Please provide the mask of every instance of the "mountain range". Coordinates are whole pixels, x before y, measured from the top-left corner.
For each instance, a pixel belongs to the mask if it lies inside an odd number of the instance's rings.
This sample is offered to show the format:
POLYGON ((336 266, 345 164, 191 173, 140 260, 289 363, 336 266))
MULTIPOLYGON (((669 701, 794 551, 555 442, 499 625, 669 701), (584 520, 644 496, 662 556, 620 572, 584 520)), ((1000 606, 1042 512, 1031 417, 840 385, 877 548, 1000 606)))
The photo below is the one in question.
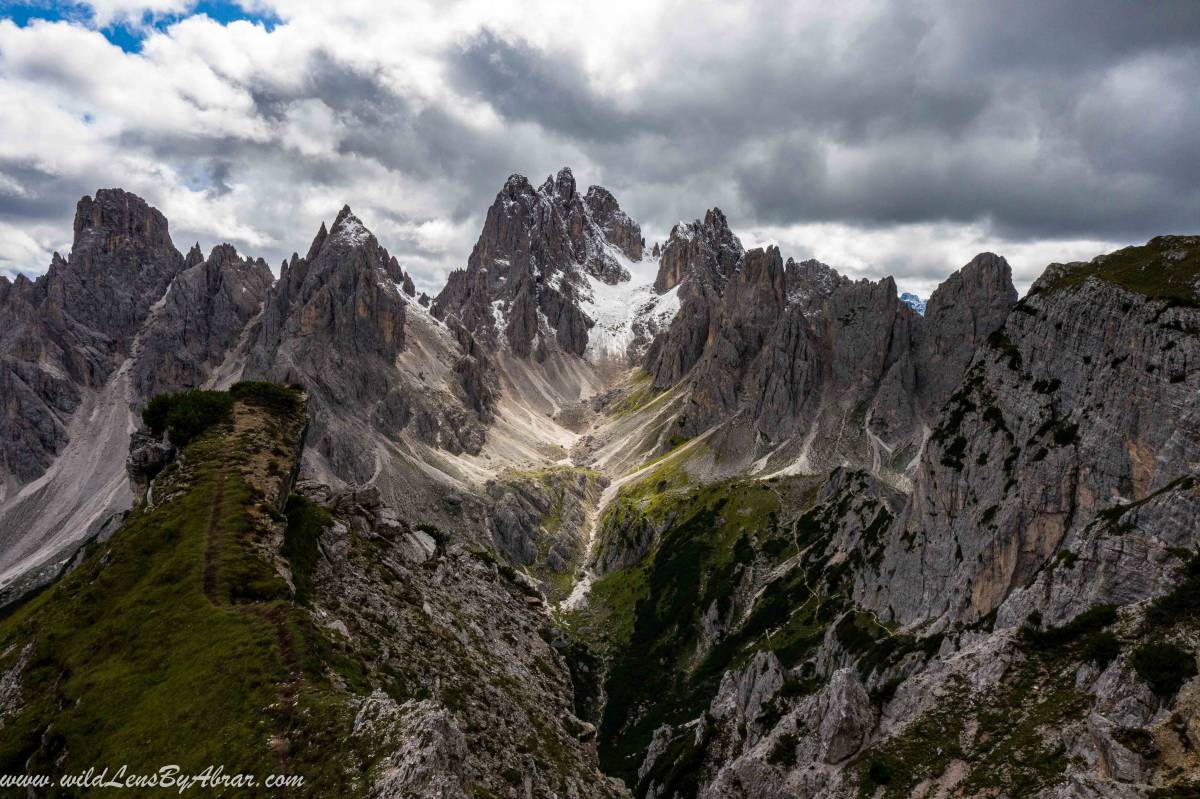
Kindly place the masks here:
POLYGON ((467 263, 429 298, 348 206, 277 270, 226 245, 180 253, 159 210, 116 188, 78 202, 71 251, 35 280, 0 278, 0 642, 0 774, 124 763, 211 762, 304 775, 303 795, 397 797, 1059 797, 1189 796, 1200 789, 1200 617, 1200 237, 1165 236, 1082 263, 1051 264, 1022 298, 1002 256, 978 253, 922 301, 886 279, 853 280, 817 260, 793 261, 774 247, 746 249, 716 207, 652 244, 606 188, 580 190, 566 167, 538 186, 514 174, 496 194, 467 263))

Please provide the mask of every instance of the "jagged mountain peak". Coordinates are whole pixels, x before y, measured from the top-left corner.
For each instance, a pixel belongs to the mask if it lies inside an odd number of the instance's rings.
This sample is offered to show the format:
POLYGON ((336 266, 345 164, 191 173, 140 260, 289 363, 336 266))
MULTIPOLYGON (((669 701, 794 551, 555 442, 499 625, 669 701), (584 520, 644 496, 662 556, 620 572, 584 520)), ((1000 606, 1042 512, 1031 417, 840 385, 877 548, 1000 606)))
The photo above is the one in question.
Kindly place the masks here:
POLYGON ((627 263, 641 260, 643 244, 640 227, 622 210, 610 191, 594 185, 584 197, 578 193, 573 173, 566 166, 536 189, 520 174, 510 176, 488 210, 481 234, 464 269, 453 273, 431 308, 436 318, 456 317, 472 335, 490 346, 505 346, 521 358, 536 354, 539 359, 556 350, 582 356, 588 346, 588 331, 596 323, 580 308, 581 299, 592 294, 591 280, 614 287, 631 279, 627 263))
POLYGON ((740 241, 729 227, 726 217, 719 208, 713 207, 705 213, 703 220, 697 219, 690 223, 681 221, 674 225, 660 253, 659 271, 655 283, 655 289, 660 293, 668 291, 681 283, 687 275, 695 275, 697 280, 718 287, 735 271, 745 251, 740 241))
POLYGON ((497 196, 514 196, 524 193, 532 193, 534 190, 532 185, 526 176, 518 173, 512 173, 506 180, 497 196))
POLYGON ((907 305, 911 308, 919 315, 924 316, 927 305, 927 300, 923 299, 917 294, 910 292, 902 292, 899 298, 901 302, 907 305))
POLYGON ((1012 270, 1006 259, 994 253, 984 252, 978 254, 962 267, 954 272, 934 290, 926 304, 926 317, 936 319, 945 313, 959 311, 965 307, 986 312, 987 318, 982 326, 993 330, 1017 301, 1017 294, 1012 282, 1012 270))
POLYGON ((118 188, 96 190, 94 196, 84 196, 78 201, 74 222, 75 248, 85 244, 87 237, 93 237, 102 240, 110 251, 117 246, 120 240, 131 240, 150 248, 162 248, 173 247, 169 234, 167 219, 159 210, 151 206, 141 197, 118 188))
POLYGON ((721 229, 721 228, 728 229, 729 227, 726 216, 719 207, 714 206, 706 212, 704 219, 704 224, 709 227, 721 229))
POLYGON ((189 268, 203 262, 204 258, 199 242, 194 242, 185 259, 185 266, 189 268))
POLYGON ((557 198, 564 202, 569 202, 576 197, 576 182, 572 170, 567 165, 560 169, 556 175, 548 176, 539 191, 557 198))
POLYGON ((759 283, 765 281, 769 282, 782 281, 785 270, 784 263, 780 249, 775 245, 768 245, 764 247, 758 247, 745 252, 737 271, 740 283, 745 284, 759 283))
POLYGON ((336 242, 347 246, 354 247, 365 245, 369 241, 375 238, 359 217, 355 215, 347 203, 339 212, 329 230, 326 243, 336 242))
POLYGON ((310 262, 315 260, 328 237, 328 231, 324 221, 322 221, 316 234, 311 244, 308 252, 304 260, 310 262))

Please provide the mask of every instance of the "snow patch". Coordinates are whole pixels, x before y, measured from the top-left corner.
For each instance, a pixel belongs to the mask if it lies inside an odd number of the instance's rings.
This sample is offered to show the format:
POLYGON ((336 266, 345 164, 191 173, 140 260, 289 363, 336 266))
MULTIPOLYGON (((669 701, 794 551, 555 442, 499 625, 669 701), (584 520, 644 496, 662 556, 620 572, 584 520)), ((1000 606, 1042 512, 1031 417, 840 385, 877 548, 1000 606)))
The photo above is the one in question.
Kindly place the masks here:
POLYGON ((920 315, 924 317, 928 300, 923 300, 917 295, 909 292, 905 292, 900 294, 899 300, 910 307, 920 315))
POLYGON ((357 246, 365 243, 371 234, 360 221, 352 215, 347 215, 341 222, 332 236, 335 240, 344 241, 353 246, 357 246))
POLYGON ((588 332, 588 343, 584 353, 584 358, 594 363, 606 360, 623 360, 637 335, 639 326, 649 335, 668 326, 679 310, 678 286, 660 295, 655 292, 653 285, 657 261, 644 260, 636 263, 615 247, 609 247, 609 254, 633 277, 629 280, 610 285, 589 274, 583 273, 587 284, 579 289, 579 307, 595 324, 588 332))

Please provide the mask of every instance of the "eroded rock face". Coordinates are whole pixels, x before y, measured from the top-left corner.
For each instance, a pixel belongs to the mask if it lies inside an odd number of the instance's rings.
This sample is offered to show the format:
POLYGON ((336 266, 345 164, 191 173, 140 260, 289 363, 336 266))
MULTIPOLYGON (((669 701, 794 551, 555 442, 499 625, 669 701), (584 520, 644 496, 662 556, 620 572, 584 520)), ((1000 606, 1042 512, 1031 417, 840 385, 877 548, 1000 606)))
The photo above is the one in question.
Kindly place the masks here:
POLYGON ((431 701, 409 701, 399 706, 383 692, 376 692, 363 705, 355 721, 355 734, 365 737, 384 735, 394 750, 386 756, 368 795, 374 799, 405 799, 412 796, 427 796, 442 799, 466 799, 469 795, 464 781, 463 764, 468 754, 466 740, 454 718, 445 708, 431 701))
POLYGON ((238 342, 248 324, 260 311, 274 280, 266 263, 261 259, 241 258, 230 244, 214 247, 207 260, 199 262, 198 245, 188 255, 189 266, 175 278, 160 308, 153 314, 141 339, 141 347, 134 369, 135 385, 143 397, 150 397, 163 391, 200 385, 238 342))
POLYGON ((361 440, 338 433, 337 417, 360 415, 375 406, 394 409, 393 418, 402 428, 411 415, 396 393, 402 390, 400 376, 392 364, 405 345, 406 299, 403 270, 346 206, 328 231, 323 224, 305 258, 295 256, 281 268, 281 275, 267 299, 259 330, 244 368, 246 376, 286 383, 302 383, 309 392, 312 423, 310 442, 326 457, 337 475, 351 482, 366 482, 374 469, 374 454, 363 449, 361 440))
POLYGON ((576 572, 586 560, 590 521, 588 510, 596 505, 601 491, 609 482, 608 478, 594 471, 563 466, 543 470, 505 473, 487 484, 486 491, 491 502, 491 529, 496 548, 514 562, 530 568, 539 579, 546 594, 556 600, 564 599, 576 572))
POLYGON ((166 217, 139 198, 118 189, 103 189, 80 200, 76 210, 72 250, 67 260, 56 253, 46 274, 33 281, 21 277, 0 287, 0 391, 8 400, 0 411, 0 460, 7 478, 21 484, 41 475, 67 440, 67 421, 81 400, 81 392, 101 385, 128 354, 136 333, 173 278, 185 267, 184 258, 171 243, 166 217))
MULTIPOLYGON (((979 342, 1001 324, 1015 297, 1007 262, 987 254, 979 256, 936 290, 925 319, 899 300, 892 279, 850 281, 820 262, 784 262, 777 248, 745 252, 730 271, 697 269, 679 278, 681 294, 691 286, 701 286, 666 333, 657 338, 646 362, 658 388, 684 382, 689 397, 678 418, 678 434, 686 439, 717 429, 710 441, 721 459, 761 463, 764 469, 811 473, 846 462, 862 467, 906 489, 926 432, 945 400, 948 387, 957 386, 979 342)), ((684 270, 675 264, 668 244, 659 279, 670 285, 684 270)))
POLYGON ((675 225, 661 253, 659 270, 654 287, 660 294, 678 287, 680 310, 666 331, 656 337, 646 353, 645 368, 653 375, 655 388, 665 389, 675 384, 689 372, 703 353, 727 283, 734 274, 744 254, 743 246, 730 229, 723 213, 716 207, 707 212, 703 221, 675 225))
MULTIPOLYGON (((873 607, 904 623, 929 620, 970 621, 991 612, 1038 573, 1071 536, 1080 538, 1077 547, 1104 562, 1143 561, 1129 576, 1152 569, 1159 550, 1179 540, 1171 528, 1180 520, 1194 529, 1196 506, 1187 498, 1171 499, 1173 511, 1156 510, 1158 503, 1129 515, 1139 534, 1160 540, 1138 555, 1136 537, 1117 543, 1101 530, 1083 531, 1101 510, 1148 498, 1159 490, 1187 490, 1175 481, 1192 475, 1200 454, 1198 386, 1188 365, 1200 358, 1200 340, 1184 331, 1200 329, 1200 314, 1192 307, 1136 293, 1111 282, 1086 277, 1078 281, 1042 281, 977 353, 966 378, 947 404, 917 474, 915 489, 879 575, 863 590, 873 607)), ((1080 609, 1082 591, 1097 590, 1090 599, 1121 598, 1117 581, 1084 580, 1049 603, 1056 616, 1080 609)), ((1146 591, 1156 580, 1138 580, 1146 591)))
POLYGON ((592 186, 583 197, 577 192, 572 172, 566 167, 536 190, 524 176, 511 175, 488 211, 483 230, 465 269, 451 273, 446 286, 432 304, 433 314, 441 320, 454 315, 475 337, 493 349, 502 343, 520 357, 539 356, 552 349, 583 355, 593 323, 579 307, 578 292, 589 276, 610 285, 630 279, 614 252, 637 261, 643 252, 640 227, 622 211, 609 191, 592 186))
POLYGON ((368 795, 379 797, 442 796, 568 796, 616 799, 629 794, 597 770, 593 727, 574 716, 569 671, 552 644, 551 621, 533 583, 517 570, 468 549, 429 524, 414 524, 384 502, 374 488, 333 491, 319 484, 302 482, 297 489, 329 511, 331 518, 320 539, 322 555, 315 574, 312 613, 324 626, 339 632, 346 648, 372 665, 373 680, 392 681, 425 698, 397 701, 380 690, 361 700, 353 728, 362 745, 383 756, 368 795), (434 541, 433 549, 413 547, 421 540, 434 541))

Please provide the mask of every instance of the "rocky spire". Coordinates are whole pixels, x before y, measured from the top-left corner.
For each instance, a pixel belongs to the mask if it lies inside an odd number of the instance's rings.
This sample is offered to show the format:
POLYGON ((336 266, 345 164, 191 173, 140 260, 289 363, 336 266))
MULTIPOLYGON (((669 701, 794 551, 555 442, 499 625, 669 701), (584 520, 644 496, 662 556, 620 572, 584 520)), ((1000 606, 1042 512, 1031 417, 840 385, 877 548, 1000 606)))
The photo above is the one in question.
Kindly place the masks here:
POLYGON ((620 264, 620 256, 638 260, 643 252, 640 228, 621 209, 609 191, 593 186, 581 197, 570 169, 565 167, 535 190, 524 176, 510 175, 488 211, 482 231, 465 269, 454 272, 432 306, 434 314, 441 320, 453 315, 486 347, 506 346, 520 357, 542 357, 555 349, 581 356, 587 347, 588 331, 593 323, 579 308, 579 291, 588 292, 588 276, 612 285, 629 279, 629 272, 620 264))
POLYGON ((337 473, 350 481, 365 481, 370 475, 373 456, 338 431, 338 414, 352 416, 362 408, 374 408, 396 390, 402 376, 394 368, 395 359, 405 348, 406 299, 403 284, 405 277, 397 262, 346 205, 329 228, 322 224, 305 259, 292 259, 268 299, 262 315, 261 327, 247 358, 246 375, 286 383, 302 383, 310 393, 312 424, 310 435, 337 473))
POLYGON ((679 293, 680 309, 667 331, 659 334, 648 349, 645 362, 657 388, 667 388, 682 379, 698 361, 705 347, 728 280, 736 271, 744 253, 741 243, 729 228, 724 214, 716 207, 706 213, 703 221, 675 224, 662 250, 654 290, 660 294, 677 289, 679 293))
POLYGON ((989 252, 979 254, 939 285, 926 303, 921 351, 918 361, 918 385, 924 404, 932 412, 939 410, 961 380, 977 348, 982 345, 989 335, 1000 327, 1017 301, 1017 293, 1011 279, 1011 268, 1004 258, 989 252))
POLYGON ((714 207, 706 213, 703 221, 697 220, 691 223, 680 222, 673 227, 667 242, 662 249, 659 270, 655 283, 655 290, 663 294, 681 283, 687 275, 694 275, 695 279, 715 288, 722 289, 727 278, 733 271, 744 252, 742 245, 729 228, 726 218, 719 208, 714 207))
POLYGON ((205 260, 186 269, 174 280, 161 308, 150 320, 142 337, 141 350, 133 368, 134 383, 143 397, 202 384, 233 350, 249 322, 259 313, 273 282, 273 277, 264 259, 242 258, 230 243, 216 245, 205 260))
POLYGON ((185 258, 185 268, 189 268, 198 265, 204 261, 204 257, 198 241, 192 245, 192 246, 185 258))
POLYGON ((305 260, 310 262, 316 259, 328 236, 328 232, 324 221, 322 221, 318 231, 311 244, 305 260))

